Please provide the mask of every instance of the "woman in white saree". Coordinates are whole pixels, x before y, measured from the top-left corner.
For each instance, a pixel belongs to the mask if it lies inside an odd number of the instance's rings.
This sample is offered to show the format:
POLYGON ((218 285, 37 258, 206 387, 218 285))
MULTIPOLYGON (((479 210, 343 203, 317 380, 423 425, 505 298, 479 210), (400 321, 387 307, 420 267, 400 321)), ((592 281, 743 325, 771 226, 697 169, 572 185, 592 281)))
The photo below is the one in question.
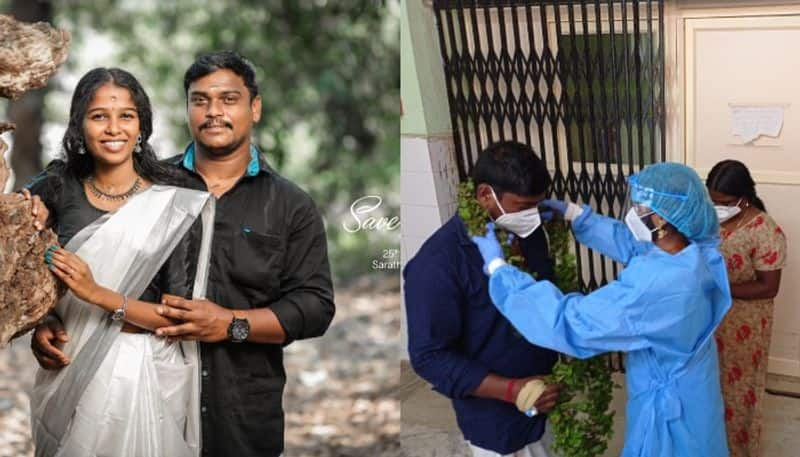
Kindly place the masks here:
MULTIPOLYGON (((150 332, 171 322, 155 313, 155 304, 167 293, 201 298, 205 294, 210 241, 213 228, 214 200, 207 193, 163 185, 171 180, 168 168, 159 164, 147 141, 152 131, 152 115, 148 98, 134 77, 121 69, 90 70, 77 85, 70 110, 70 122, 63 141, 66 162, 56 161, 27 187, 41 197, 50 211, 52 224, 65 248, 52 247, 43 259, 70 290, 55 308, 70 342, 62 338, 61 358, 70 364, 59 370, 39 369, 31 397, 32 425, 37 457, 125 457, 198 456, 200 447, 199 408, 199 360, 196 343, 183 341, 172 345, 150 332)), ((43 367, 58 356, 35 349, 35 353, 43 367)), ((61 327, 53 318, 43 331, 61 327)))

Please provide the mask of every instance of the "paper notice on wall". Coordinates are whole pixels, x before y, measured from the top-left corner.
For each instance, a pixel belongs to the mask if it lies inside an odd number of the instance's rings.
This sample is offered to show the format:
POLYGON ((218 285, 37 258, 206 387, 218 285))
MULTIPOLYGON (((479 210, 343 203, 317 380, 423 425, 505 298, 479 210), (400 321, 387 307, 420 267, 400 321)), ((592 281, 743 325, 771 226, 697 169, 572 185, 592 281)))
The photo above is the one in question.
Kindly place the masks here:
POLYGON ((753 106, 739 105, 737 106, 731 106, 731 124, 732 134, 740 137, 744 143, 749 143, 761 136, 777 137, 780 133, 783 123, 785 106, 753 106))

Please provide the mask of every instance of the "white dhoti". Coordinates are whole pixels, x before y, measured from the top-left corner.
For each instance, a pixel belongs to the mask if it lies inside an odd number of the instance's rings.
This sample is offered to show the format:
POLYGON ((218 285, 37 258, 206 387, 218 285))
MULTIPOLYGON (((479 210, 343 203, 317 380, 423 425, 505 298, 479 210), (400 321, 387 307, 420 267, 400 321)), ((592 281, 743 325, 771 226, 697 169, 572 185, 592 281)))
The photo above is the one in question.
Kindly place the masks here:
POLYGON ((510 454, 502 454, 475 446, 470 443, 470 447, 473 457, 558 457, 551 449, 553 438, 552 433, 547 426, 542 437, 539 441, 531 443, 524 447, 510 454))

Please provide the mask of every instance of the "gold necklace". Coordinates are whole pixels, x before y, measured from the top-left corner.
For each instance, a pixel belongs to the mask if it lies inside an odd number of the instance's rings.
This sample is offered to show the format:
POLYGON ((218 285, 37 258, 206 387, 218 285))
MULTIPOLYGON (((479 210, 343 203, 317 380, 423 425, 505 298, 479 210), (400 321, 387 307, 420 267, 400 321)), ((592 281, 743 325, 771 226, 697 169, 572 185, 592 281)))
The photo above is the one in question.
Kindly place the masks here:
POLYGON ((98 188, 94 181, 94 177, 90 175, 86 180, 89 186, 89 190, 98 198, 116 202, 123 201, 129 198, 138 192, 141 187, 141 178, 137 176, 135 181, 129 190, 120 194, 109 194, 98 188))

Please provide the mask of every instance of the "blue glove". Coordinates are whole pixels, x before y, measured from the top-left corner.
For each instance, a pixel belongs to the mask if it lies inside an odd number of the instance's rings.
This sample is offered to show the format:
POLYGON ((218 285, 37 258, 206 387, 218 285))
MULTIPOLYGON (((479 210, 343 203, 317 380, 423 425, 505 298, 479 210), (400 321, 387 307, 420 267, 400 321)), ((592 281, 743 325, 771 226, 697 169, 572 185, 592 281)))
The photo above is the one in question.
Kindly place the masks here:
MULTIPOLYGON (((564 220, 571 222, 582 214, 583 210, 580 206, 570 202, 559 200, 553 200, 549 199, 541 202, 540 205, 558 212, 562 215, 564 220)), ((552 216, 548 217, 542 216, 542 219, 547 220, 552 219, 552 216)), ((550 214, 550 211, 546 212, 550 214)))
POLYGON ((560 214, 564 215, 567 211, 568 202, 564 201, 551 199, 546 199, 539 204, 541 205, 559 212, 560 214))
POLYGON ((485 236, 474 236, 471 238, 473 242, 478 248, 484 261, 484 267, 486 268, 493 261, 498 259, 503 260, 504 256, 502 246, 498 241, 494 232, 495 226, 493 222, 489 222, 486 226, 487 232, 485 236))
POLYGON ((554 219, 555 212, 551 210, 545 211, 541 211, 540 209, 539 213, 541 220, 545 222, 548 222, 554 219))

